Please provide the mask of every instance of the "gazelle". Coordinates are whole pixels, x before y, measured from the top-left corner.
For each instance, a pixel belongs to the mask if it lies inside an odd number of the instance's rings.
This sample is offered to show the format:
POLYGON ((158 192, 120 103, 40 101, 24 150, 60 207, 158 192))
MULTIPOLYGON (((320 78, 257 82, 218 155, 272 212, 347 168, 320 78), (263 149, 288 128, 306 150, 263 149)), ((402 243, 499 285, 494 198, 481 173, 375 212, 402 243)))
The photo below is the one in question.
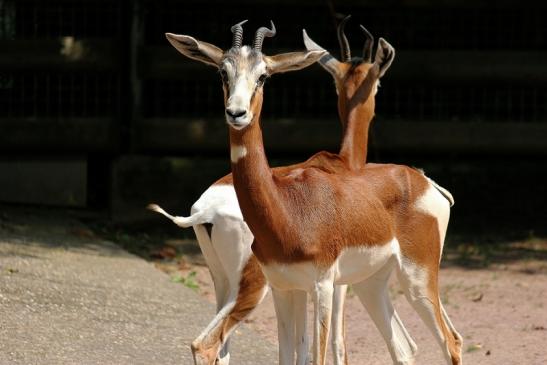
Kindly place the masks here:
MULTIPOLYGON (((193 205, 191 217, 173 217, 154 204, 151 209, 163 214, 182 227, 193 226, 201 248, 213 276, 217 298, 217 315, 211 323, 193 343, 194 354, 200 363, 208 363, 216 348, 226 340, 233 327, 224 327, 224 323, 229 320, 233 322, 234 318, 229 318, 231 311, 238 312, 239 303, 238 298, 239 285, 242 280, 242 272, 251 254, 250 248, 253 238, 249 229, 243 220, 232 185, 231 174, 217 182, 204 192, 198 201, 193 205), (227 332, 220 331, 221 327, 227 332)), ((294 363, 289 358, 294 351, 290 345, 291 341, 290 333, 292 319, 298 319, 296 339, 305 338, 298 342, 298 359, 305 360, 307 352, 307 339, 302 332, 305 325, 306 312, 301 309, 305 307, 306 296, 302 292, 284 293, 284 296, 293 296, 292 302, 297 308, 278 309, 281 342, 280 355, 284 362, 294 363), (295 317, 292 313, 302 313, 295 317)), ((346 160, 352 160, 354 168, 361 168, 365 161, 367 136, 352 120, 345 130, 345 134, 342 145, 342 154, 346 160), (358 133, 359 138, 352 137, 349 133, 358 133)), ((343 303, 345 296, 345 286, 337 288, 334 300, 335 306, 333 310, 333 325, 336 335, 332 337, 333 350, 336 365, 347 363, 343 338, 343 303)), ((361 123, 368 124, 373 115, 374 103, 368 102, 352 115, 361 123)), ((383 63, 383 73, 387 70, 394 55, 392 48, 386 43, 378 54, 378 64, 383 63), (384 61, 384 52, 388 57, 384 61)), ((347 41, 343 32, 345 21, 338 27, 341 49, 346 53, 347 41)), ((233 27, 234 34, 234 45, 239 48, 241 23, 233 27)), ((228 363, 229 355, 226 344, 223 349, 220 363, 224 364, 228 363)), ((330 164, 330 160, 312 159, 305 162, 306 165, 326 163, 330 164)), ((361 92, 363 101, 368 100, 368 95, 361 92)), ((401 323, 399 332, 406 333, 401 323)), ((373 47, 368 38, 366 47, 373 47)), ((400 322, 395 313, 396 327, 400 322)), ((386 318, 385 326, 389 325, 390 318, 386 318)), ((256 275, 262 275, 261 272, 250 271, 256 275)), ((287 168, 276 168, 280 173, 287 168)), ((379 293, 372 298, 383 298, 379 293)), ((351 72, 361 72, 357 68, 351 72)), ((371 80, 371 86, 377 80, 371 80)), ((251 302, 245 302, 248 307, 251 302)), ((345 94, 339 96, 344 99, 345 94)), ((343 105, 348 103, 339 101, 343 105)))
MULTIPOLYGON (((148 207, 163 214, 182 227, 193 227, 214 281, 217 304, 217 315, 208 326, 192 344, 192 348, 196 364, 213 364, 217 360, 219 364, 229 364, 228 339, 234 329, 261 301, 266 293, 267 285, 264 277, 251 251, 253 237, 241 214, 230 174, 222 178, 205 191, 192 208, 192 215, 188 218, 171 216, 155 204, 148 207)), ((279 294, 284 296, 283 303, 290 302, 289 307, 283 308, 276 306, 280 343, 280 364, 294 364, 295 344, 298 351, 297 364, 306 364, 308 349, 307 337, 305 333, 307 296, 305 292, 280 293, 272 292, 276 303, 279 294), (293 313, 302 313, 298 318, 293 313)), ((235 53, 242 48, 242 25, 245 21, 231 27, 234 34, 232 48, 235 53)), ((304 67, 315 62, 323 51, 300 52, 304 67)), ((260 49, 265 36, 270 34, 266 27, 257 31, 252 49, 260 49)), ((168 40, 180 51, 181 43, 190 38, 167 33, 168 40)), ((276 57, 271 60, 283 63, 290 55, 276 57)), ((226 86, 227 76, 221 70, 221 76, 226 86)), ((244 46, 244 51, 250 52, 251 48, 244 46)), ((258 83, 265 82, 262 78, 258 83)), ((284 168, 278 168, 281 173, 284 168)))
MULTIPOLYGON (((438 269, 450 205, 448 193, 414 169, 398 166, 376 166, 366 171, 347 169, 342 173, 337 167, 347 164, 340 156, 324 152, 317 154, 313 159, 330 161, 322 166, 295 167, 282 173, 270 169, 264 151, 259 119, 263 100, 263 80, 274 73, 304 68, 324 53, 313 51, 267 57, 261 51, 262 38, 252 47, 233 47, 225 53, 217 47, 188 36, 167 35, 170 40, 180 52, 191 58, 219 67, 224 81, 226 116, 229 127, 233 182, 242 213, 254 236, 252 249, 271 286, 278 290, 303 290, 312 294, 315 304, 314 343, 314 364, 324 364, 334 285, 352 283, 361 300, 366 301, 367 288, 384 285, 392 269, 396 268, 407 297, 440 342, 447 362, 461 364, 461 339, 448 319, 438 296, 438 269)), ((381 68, 372 67, 369 71, 380 75, 381 68)), ((402 363, 411 363, 413 359, 405 359, 402 363)))

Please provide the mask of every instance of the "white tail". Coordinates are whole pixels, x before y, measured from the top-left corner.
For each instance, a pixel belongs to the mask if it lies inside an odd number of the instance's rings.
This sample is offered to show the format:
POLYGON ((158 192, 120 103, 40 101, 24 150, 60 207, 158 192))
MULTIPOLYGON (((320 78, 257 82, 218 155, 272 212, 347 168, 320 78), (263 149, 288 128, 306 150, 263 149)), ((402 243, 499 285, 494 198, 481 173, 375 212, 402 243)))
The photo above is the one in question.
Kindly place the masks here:
POLYGON ((188 217, 177 216, 173 216, 168 213, 156 204, 148 204, 147 209, 154 211, 163 215, 169 219, 179 227, 186 228, 201 224, 208 223, 204 216, 203 211, 199 211, 195 213, 188 217))

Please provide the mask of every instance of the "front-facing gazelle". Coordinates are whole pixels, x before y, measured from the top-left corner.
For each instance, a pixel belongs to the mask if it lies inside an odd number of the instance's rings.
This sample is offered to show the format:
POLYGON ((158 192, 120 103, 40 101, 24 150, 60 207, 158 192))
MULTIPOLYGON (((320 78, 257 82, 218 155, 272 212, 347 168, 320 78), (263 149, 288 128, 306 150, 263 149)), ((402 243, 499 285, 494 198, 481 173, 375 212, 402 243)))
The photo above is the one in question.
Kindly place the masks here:
POLYGON ((303 68, 323 54, 310 52, 268 57, 262 54, 259 47, 240 47, 223 52, 216 47, 187 36, 167 35, 176 48, 187 56, 219 67, 224 80, 226 116, 230 129, 230 146, 234 185, 242 212, 255 237, 253 250, 272 287, 281 290, 304 290, 312 293, 316 306, 316 317, 314 329, 314 363, 324 363, 334 283, 353 283, 361 298, 367 288, 363 281, 383 283, 393 268, 397 268, 407 296, 442 344, 447 360, 460 364, 461 341, 444 312, 438 296, 437 277, 441 249, 449 213, 449 203, 431 182, 419 172, 409 168, 393 166, 378 166, 365 173, 348 168, 344 170, 337 168, 347 164, 340 156, 323 152, 313 157, 330 161, 334 169, 323 166, 297 167, 282 176, 269 168, 264 152, 259 120, 262 103, 262 83, 264 78, 274 73, 303 68))
MULTIPOLYGON (((251 252, 253 237, 240 212, 231 174, 220 179, 205 191, 192 207, 192 215, 188 217, 173 217, 158 206, 152 204, 149 208, 164 215, 181 227, 193 227, 201 249, 214 281, 217 300, 217 314, 211 323, 192 344, 195 361, 199 365, 213 363, 218 355, 218 364, 227 365, 229 361, 228 340, 234 328, 261 300, 263 291, 258 284, 251 287, 241 284, 246 282, 265 283, 261 270, 248 270, 257 263, 251 252)), ((339 103, 341 111, 346 110, 346 105, 353 104, 351 118, 342 117, 343 138, 340 155, 352 168, 359 169, 364 167, 366 157, 368 125, 374 114, 374 94, 370 88, 379 82, 367 69, 376 64, 384 74, 393 60, 394 52, 392 47, 385 41, 378 49, 374 63, 369 62, 363 67, 347 68, 340 79, 339 103), (352 87, 357 82, 365 85, 361 89, 352 87)), ((294 364, 294 349, 297 349, 297 364, 307 363, 307 337, 305 333, 306 313, 305 308, 306 294, 300 291, 282 292, 274 291, 274 303, 281 304, 276 306, 280 341, 279 352, 281 364, 294 364)), ((389 302, 386 309, 386 288, 371 288, 366 306, 380 329, 390 328, 388 332, 381 330, 389 350, 395 359, 407 358, 414 353, 415 346, 389 302), (390 339, 392 332, 407 334, 404 339, 397 342, 390 339), (376 314, 381 309, 381 315, 376 314)), ((335 289, 332 325, 335 333, 331 338, 335 365, 347 364, 343 332, 343 308, 346 286, 342 284, 335 289)), ((324 160, 320 154, 302 163, 292 166, 275 168, 279 175, 296 167, 322 166, 333 168, 332 159, 324 160)), ((243 22, 231 27, 234 34, 233 46, 240 48, 243 22)), ((345 54, 347 47, 344 32, 344 21, 338 27, 341 49, 345 54)), ((262 32, 269 32, 261 27, 255 38, 262 38, 262 32)), ((346 164, 338 164, 338 168, 347 169, 346 164)), ((372 46, 368 37, 365 45, 372 46)))

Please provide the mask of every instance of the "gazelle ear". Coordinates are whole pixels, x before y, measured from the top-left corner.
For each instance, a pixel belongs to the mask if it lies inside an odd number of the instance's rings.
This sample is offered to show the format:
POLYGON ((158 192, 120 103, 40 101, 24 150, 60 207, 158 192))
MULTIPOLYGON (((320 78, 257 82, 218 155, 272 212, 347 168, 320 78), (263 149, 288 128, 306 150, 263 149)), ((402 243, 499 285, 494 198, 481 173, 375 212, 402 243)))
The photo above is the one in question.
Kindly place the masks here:
POLYGON ((380 37, 374 63, 378 66, 379 72, 379 78, 381 78, 389 68, 395 56, 395 49, 384 39, 380 37))
POLYGON ((199 41, 192 37, 184 35, 178 35, 170 33, 165 33, 168 40, 179 52, 188 57, 216 67, 219 65, 223 55, 223 51, 219 48, 211 44, 205 42, 199 41))
POLYGON ((267 67, 271 74, 299 70, 309 66, 315 62, 325 54, 325 50, 310 50, 312 51, 296 52, 286 53, 273 56, 265 56, 267 67))
POLYGON ((303 28, 303 37, 306 48, 308 51, 315 50, 321 50, 325 52, 323 56, 319 59, 318 63, 328 72, 336 79, 342 78, 341 63, 327 51, 320 46, 311 39, 307 34, 306 30, 303 28))

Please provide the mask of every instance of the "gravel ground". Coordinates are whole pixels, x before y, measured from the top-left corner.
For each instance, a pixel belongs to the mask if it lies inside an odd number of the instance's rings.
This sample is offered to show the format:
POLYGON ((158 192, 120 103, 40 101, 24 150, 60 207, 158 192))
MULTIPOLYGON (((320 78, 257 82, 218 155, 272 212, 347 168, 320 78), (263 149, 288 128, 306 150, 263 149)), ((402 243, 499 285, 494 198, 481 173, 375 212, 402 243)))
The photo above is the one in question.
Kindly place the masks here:
MULTIPOLYGON (((452 245, 459 248, 448 252, 440 275, 442 300, 451 319, 464 339, 463 356, 465 364, 547 365, 547 356, 544 350, 547 338, 547 240, 532 239, 524 242, 513 242, 502 245, 492 245, 495 249, 484 250, 472 245, 452 245)), ((347 341, 350 364, 386 365, 391 363, 385 344, 356 296, 349 292, 346 305, 347 341)), ((206 268, 192 241, 167 240, 167 246, 186 251, 193 246, 192 253, 176 257, 172 260, 163 260, 155 264, 174 277, 189 278, 201 295, 214 303, 214 290, 206 268)), ((396 280, 392 278, 390 292, 395 306, 407 328, 418 346, 417 364, 443 364, 440 351, 435 340, 401 293, 396 280)), ((247 325, 275 344, 277 343, 276 321, 271 295, 268 296, 247 321, 247 325)))
MULTIPOLYGON (((114 244, 99 238, 88 228, 69 216, 49 212, 29 213, 0 211, 0 364, 132 364, 193 364, 189 344, 206 325, 214 313, 214 306, 183 285, 171 281, 169 277, 149 263, 114 244)), ((274 347, 247 327, 236 333, 233 343, 233 364, 274 364, 278 356, 274 347)))

